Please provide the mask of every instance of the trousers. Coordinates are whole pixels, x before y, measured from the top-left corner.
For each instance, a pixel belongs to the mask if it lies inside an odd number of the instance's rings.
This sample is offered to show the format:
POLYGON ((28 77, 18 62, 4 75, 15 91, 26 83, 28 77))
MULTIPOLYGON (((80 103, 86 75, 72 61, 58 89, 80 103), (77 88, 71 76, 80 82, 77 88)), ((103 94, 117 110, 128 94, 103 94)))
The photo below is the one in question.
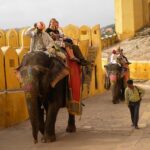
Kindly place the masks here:
POLYGON ((138 126, 139 116, 139 115, 140 101, 140 100, 136 102, 129 102, 129 105, 128 106, 130 111, 131 119, 133 126, 136 126, 134 127, 138 126))

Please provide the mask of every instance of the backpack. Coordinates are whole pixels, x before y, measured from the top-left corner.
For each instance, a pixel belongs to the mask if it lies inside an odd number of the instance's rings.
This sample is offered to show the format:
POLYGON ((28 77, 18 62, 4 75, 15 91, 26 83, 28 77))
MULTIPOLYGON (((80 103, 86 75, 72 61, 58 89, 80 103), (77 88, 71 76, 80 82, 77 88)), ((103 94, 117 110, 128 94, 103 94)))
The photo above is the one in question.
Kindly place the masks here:
POLYGON ((141 102, 142 99, 141 94, 142 94, 139 90, 137 86, 134 87, 137 89, 137 90, 139 94, 140 100, 141 102))

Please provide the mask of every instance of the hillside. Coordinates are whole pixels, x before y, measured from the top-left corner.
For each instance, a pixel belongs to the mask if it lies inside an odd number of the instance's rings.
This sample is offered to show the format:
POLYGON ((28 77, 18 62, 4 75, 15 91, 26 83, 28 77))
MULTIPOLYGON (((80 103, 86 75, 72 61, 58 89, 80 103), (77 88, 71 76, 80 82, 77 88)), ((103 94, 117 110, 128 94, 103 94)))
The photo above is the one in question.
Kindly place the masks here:
POLYGON ((101 28, 101 37, 105 38, 106 37, 110 35, 113 35, 115 32, 115 25, 113 24, 111 24, 107 26, 101 28))
POLYGON ((114 49, 118 46, 120 45, 121 48, 123 48, 125 56, 130 60, 135 60, 146 61, 150 61, 150 28, 144 28, 144 29, 136 33, 136 34, 133 38, 129 39, 128 39, 117 44, 107 49, 104 49, 102 53, 102 57, 105 58, 107 58, 111 53, 112 49, 114 49))

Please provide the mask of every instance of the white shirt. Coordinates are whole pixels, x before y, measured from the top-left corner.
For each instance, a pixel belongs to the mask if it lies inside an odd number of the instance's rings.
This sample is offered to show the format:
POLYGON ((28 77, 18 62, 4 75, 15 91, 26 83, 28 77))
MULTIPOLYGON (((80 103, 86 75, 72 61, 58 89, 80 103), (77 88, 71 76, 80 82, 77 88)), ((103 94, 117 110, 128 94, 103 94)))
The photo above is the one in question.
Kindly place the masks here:
POLYGON ((48 50, 52 48, 54 46, 54 42, 52 38, 47 34, 49 33, 43 32, 39 35, 38 36, 37 32, 34 27, 31 27, 30 29, 29 27, 25 33, 25 35, 30 36, 31 38, 30 51, 35 51, 44 49, 48 49, 48 50))
POLYGON ((116 54, 112 54, 110 57, 110 63, 115 64, 117 63, 117 55, 116 54))

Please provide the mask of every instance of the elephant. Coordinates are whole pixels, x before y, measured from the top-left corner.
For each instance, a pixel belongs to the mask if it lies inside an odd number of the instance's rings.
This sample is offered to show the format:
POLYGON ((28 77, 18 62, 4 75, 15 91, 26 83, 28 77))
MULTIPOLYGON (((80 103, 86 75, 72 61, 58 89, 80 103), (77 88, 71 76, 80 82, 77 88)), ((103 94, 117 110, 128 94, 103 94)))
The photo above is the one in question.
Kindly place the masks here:
MULTIPOLYGON (((22 87, 25 93, 29 115, 30 120, 32 128, 32 136, 33 134, 34 143, 38 143, 38 132, 40 131, 43 136, 42 138, 42 142, 52 142, 56 140, 55 129, 55 124, 58 112, 61 107, 65 107, 66 105, 66 99, 68 96, 68 89, 67 85, 68 79, 68 74, 67 69, 64 63, 61 59, 54 57, 50 57, 45 53, 42 51, 37 51, 33 52, 30 52, 24 55, 21 64, 16 70, 16 72, 22 84, 22 87), (65 74, 64 72, 65 69, 65 74), (65 75, 60 75, 63 74, 65 75)), ((72 113, 71 115, 68 111, 68 124, 66 130, 68 132, 76 132, 75 117, 72 113)))
POLYGON ((125 84, 124 85, 125 79, 124 81, 125 74, 122 67, 118 64, 109 64, 104 66, 106 70, 105 84, 105 88, 108 89, 110 89, 111 87, 112 93, 112 100, 113 104, 115 104, 119 103, 120 100, 124 100, 124 96, 125 84), (107 83, 107 87, 106 85, 107 83))

